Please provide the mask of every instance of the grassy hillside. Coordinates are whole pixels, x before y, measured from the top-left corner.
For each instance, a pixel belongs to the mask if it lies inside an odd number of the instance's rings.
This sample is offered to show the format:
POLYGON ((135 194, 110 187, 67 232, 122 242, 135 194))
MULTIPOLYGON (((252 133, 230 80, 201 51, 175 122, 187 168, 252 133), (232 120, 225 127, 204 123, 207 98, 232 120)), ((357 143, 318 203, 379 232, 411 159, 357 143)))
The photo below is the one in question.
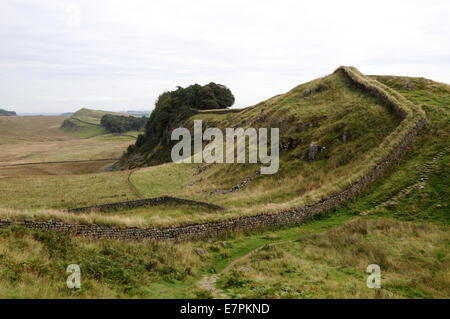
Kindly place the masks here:
MULTIPOLYGON (((188 213, 183 209, 170 209, 170 214, 161 208, 144 213, 132 210, 119 212, 121 216, 128 215, 127 225, 152 226, 159 227, 225 219, 262 213, 272 213, 312 203, 344 187, 366 172, 393 147, 401 128, 411 124, 403 120, 383 101, 355 85, 344 73, 338 71, 328 76, 299 86, 286 93, 238 112, 223 113, 207 112, 198 113, 186 122, 186 126, 192 125, 192 119, 202 119, 207 126, 228 127, 232 126, 255 127, 280 127, 282 147, 279 172, 273 175, 257 176, 238 191, 230 191, 236 186, 259 171, 260 164, 233 165, 223 164, 200 165, 196 164, 168 164, 134 170, 129 179, 144 197, 169 195, 200 200, 225 206, 228 210, 221 212, 213 212, 199 208, 188 213), (314 161, 308 160, 308 146, 312 141, 326 148, 314 161)), ((103 183, 108 180, 109 173, 103 173, 101 180, 86 174, 77 178, 90 180, 89 186, 96 189, 95 197, 90 191, 83 194, 75 189, 70 192, 70 183, 58 178, 39 178, 40 189, 45 190, 56 183, 60 184, 65 193, 77 193, 76 200, 66 200, 70 195, 45 196, 34 190, 28 191, 36 196, 29 203, 40 208, 66 208, 111 202, 113 198, 103 183), (65 199, 57 203, 59 196, 65 199)), ((31 208, 25 200, 19 205, 11 194, 17 191, 17 187, 34 188, 35 183, 31 181, 23 187, 18 179, 17 184, 10 182, 4 189, 4 200, 10 208, 31 208)), ((105 219, 109 221, 114 212, 106 214, 92 212, 93 217, 97 220, 105 219)), ((84 118, 99 116, 98 112, 92 114, 83 109, 84 118)))
POLYGON ((97 173, 106 171, 135 139, 131 136, 104 134, 88 138, 80 138, 59 128, 67 117, 40 116, 26 117, 6 117, 0 118, 0 143, 1 147, 0 158, 0 207, 19 208, 65 208, 69 205, 78 205, 84 202, 94 203, 105 198, 111 198, 111 200, 134 198, 126 183, 127 177, 126 173, 120 174, 119 184, 124 183, 122 188, 113 186, 114 174, 106 175, 96 180, 97 173), (95 188, 99 188, 109 193, 114 189, 117 193, 109 194, 105 197, 95 196, 95 188), (92 180, 100 183, 92 185, 92 180), (107 187, 103 184, 110 184, 111 188, 107 187), (86 197, 90 197, 90 201, 86 201, 86 197))
MULTIPOLYGON (((156 210, 151 214, 146 214, 146 225, 161 226, 215 220, 265 212, 273 212, 313 202, 328 192, 333 192, 349 179, 349 173, 357 172, 367 164, 367 157, 375 157, 371 152, 388 136, 395 131, 401 119, 377 98, 357 87, 341 72, 336 72, 328 76, 299 86, 286 93, 239 112, 224 113, 204 112, 196 114, 184 124, 188 127, 192 127, 192 121, 201 118, 208 127, 280 127, 280 143, 288 147, 282 146, 280 165, 280 170, 276 174, 257 177, 238 192, 226 192, 259 170, 261 164, 232 165, 224 164, 210 164, 200 174, 195 164, 178 165, 173 163, 136 170, 131 177, 131 181, 144 197, 171 195, 217 203, 228 208, 225 212, 215 213, 200 209, 187 215, 181 210, 176 214, 168 214, 163 210, 156 210), (308 160, 308 146, 313 141, 326 149, 313 161, 308 160)), ((74 113, 73 118, 82 117, 87 126, 98 128, 94 122, 103 115, 98 111, 84 110, 74 113)), ((78 197, 80 206, 87 202, 105 203, 104 197, 110 197, 98 186, 97 198, 88 198, 78 197)), ((11 182, 4 192, 5 201, 12 204, 10 193, 16 191, 11 182)), ((45 189, 57 181, 50 179, 40 179, 41 189, 45 189)), ((64 201, 60 206, 37 205, 41 208, 53 208, 76 203, 64 201)), ((27 208, 24 201, 19 208, 27 208)), ((45 197, 38 201, 48 202, 45 197)), ((90 185, 97 184, 94 179, 90 185)), ((15 204, 7 207, 16 208, 15 204)))
MULTIPOLYGON (((264 212, 275 212, 312 203, 326 195, 335 192, 368 170, 375 162, 388 153, 389 146, 380 146, 381 143, 391 143, 398 131, 402 119, 378 98, 357 87, 341 72, 335 72, 329 76, 301 85, 288 92, 236 113, 198 113, 188 120, 184 126, 192 128, 192 121, 200 119, 209 127, 279 127, 281 149, 280 168, 277 174, 258 176, 237 192, 229 191, 235 186, 258 172, 261 164, 232 165, 226 164, 203 165, 204 169, 198 171, 198 164, 169 164, 141 169, 134 172, 131 179, 143 196, 159 196, 165 194, 214 202, 226 207, 227 211, 215 214, 199 212, 195 215, 181 216, 176 220, 181 223, 220 219, 264 212), (325 148, 313 162, 308 159, 308 145, 313 142, 325 148)), ((157 224, 169 224, 174 222, 172 218, 166 218, 162 215, 153 217, 157 224)), ((151 160, 153 153, 143 153, 141 163, 151 160)))
POLYGON ((43 142, 51 140, 64 140, 68 138, 63 133, 58 130, 61 124, 66 117, 58 116, 22 116, 18 117, 0 117, 0 145, 11 144, 19 144, 39 142, 43 142))
POLYGON ((75 118, 88 123, 100 125, 100 121, 102 117, 106 114, 117 115, 124 115, 124 114, 116 112, 105 111, 99 110, 95 110, 84 108, 82 108, 76 112, 71 115, 72 118, 75 118))
MULTIPOLYGON (((284 94, 279 95, 253 106, 240 110, 222 110, 202 111, 183 122, 180 126, 192 129, 194 120, 203 120, 205 129, 209 127, 217 127, 223 130, 227 127, 259 128, 264 127, 280 127, 280 143, 292 142, 293 146, 286 150, 291 159, 306 159, 310 142, 315 142, 328 149, 320 158, 330 158, 339 153, 344 155, 346 146, 350 151, 348 162, 354 159, 350 157, 361 148, 362 153, 375 145, 398 125, 400 120, 385 107, 380 100, 370 94, 359 89, 341 72, 336 72, 326 77, 303 84, 284 94), (367 137, 371 145, 364 143, 357 144, 357 139, 366 134, 375 134, 374 139, 367 137), (344 134, 348 137, 346 145, 341 141, 344 134), (376 127, 380 129, 369 131, 367 127, 376 127), (369 121, 368 125, 363 125, 364 121, 369 121)), ((172 144, 161 143, 156 149, 147 150, 145 145, 133 155, 131 161, 123 163, 132 168, 154 163, 161 160, 170 161, 170 152, 172 144), (142 157, 138 161, 134 157, 142 157)), ((336 158, 332 165, 339 166, 345 164, 340 158, 336 158)), ((242 165, 236 165, 240 171, 242 165)))
MULTIPOLYGON (((101 119, 104 115, 108 114, 115 115, 126 115, 121 113, 97 110, 83 108, 74 113, 61 124, 61 130, 78 138, 90 138, 98 136, 106 137, 111 136, 119 135, 120 134, 112 134, 100 125, 101 119)), ((134 131, 130 131, 120 135, 129 140, 137 137, 138 132, 134 131)))
MULTIPOLYGON (((90 160, 110 158, 119 158, 126 149, 128 145, 134 141, 133 135, 116 135, 107 133, 89 138, 81 138, 76 134, 59 129, 63 122, 68 117, 40 116, 33 116, 27 117, 22 116, 18 117, 4 117, 0 118, 0 143, 2 152, 0 152, 0 166, 24 163, 45 162, 79 160, 90 160)), ((83 128, 83 135, 88 135, 83 128)), ((0 176, 3 175, 0 171, 0 176)))
MULTIPOLYGON (((0 297, 139 298, 208 298, 213 297, 274 298, 449 298, 450 222, 448 211, 450 194, 449 86, 425 79, 389 76, 367 77, 387 86, 395 99, 421 107, 426 112, 427 124, 411 142, 404 157, 389 168, 385 175, 352 201, 300 225, 242 233, 226 234, 206 240, 202 239, 171 243, 146 241, 142 243, 77 238, 62 233, 34 231, 19 227, 0 229, 0 297), (75 291, 65 288, 66 266, 73 263, 80 264, 82 271, 82 289, 75 291), (366 288, 366 266, 372 262, 381 266, 382 289, 366 288), (198 253, 198 248, 204 249, 206 254, 198 253)), ((177 165, 170 163, 127 171, 93 173, 86 167, 78 174, 51 176, 52 165, 30 169, 37 174, 31 177, 27 171, 7 171, 19 168, 0 168, 0 218, 58 219, 86 223, 143 227, 173 225, 214 220, 263 212, 275 212, 282 208, 308 203, 321 196, 354 173, 367 168, 380 146, 390 146, 382 143, 407 124, 381 100, 354 86, 338 71, 327 77, 304 84, 287 93, 238 112, 201 112, 189 120, 202 119, 210 126, 242 125, 249 126, 280 125, 282 143, 292 140, 282 152, 280 170, 277 175, 256 177, 237 192, 227 191, 256 172, 260 165, 191 164, 177 165), (59 209, 138 198, 127 183, 130 172, 131 180, 144 196, 172 195, 208 201, 229 207, 228 211, 218 212, 183 206, 170 205, 102 213, 68 214, 59 209), (307 147, 311 140, 327 146, 314 162, 307 159, 307 147)), ((69 168, 65 166, 57 169, 62 172, 69 168)))
POLYGON ((417 222, 400 222, 390 219, 354 219, 342 211, 329 218, 310 222, 301 226, 244 235, 240 234, 208 241, 174 242, 147 242, 141 243, 75 238, 63 233, 33 231, 18 227, 0 230, 0 297, 7 298, 212 298, 217 291, 224 297, 258 298, 447 298, 450 294, 448 278, 448 228, 417 222), (243 256, 260 246, 279 243, 274 246, 266 246, 252 254, 218 277, 217 285, 210 289, 201 284, 203 276, 210 276, 223 270, 231 261, 243 256), (78 290, 67 289, 65 285, 67 264, 78 263, 82 270, 82 288, 78 290), (381 264, 382 270, 382 289, 377 290, 366 288, 366 268, 369 263, 381 264), (198 247, 206 250, 206 256, 196 253, 198 247))

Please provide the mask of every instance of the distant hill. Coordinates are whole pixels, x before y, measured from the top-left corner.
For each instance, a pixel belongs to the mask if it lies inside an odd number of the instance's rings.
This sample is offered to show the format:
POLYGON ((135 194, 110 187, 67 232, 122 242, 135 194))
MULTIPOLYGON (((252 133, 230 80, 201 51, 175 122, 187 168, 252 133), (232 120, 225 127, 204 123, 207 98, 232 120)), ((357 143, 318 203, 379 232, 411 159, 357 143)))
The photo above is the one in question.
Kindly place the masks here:
MULTIPOLYGON (((107 134, 116 132, 111 132, 106 128, 101 125, 101 121, 102 117, 106 115, 123 116, 129 116, 123 113, 109 111, 86 109, 88 108, 82 108, 74 113, 67 119, 64 120, 61 126, 61 129, 69 133, 71 133, 79 137, 86 138, 94 136, 107 134)), ((128 136, 133 137, 138 134, 135 132, 128 132, 128 136)))
POLYGON ((100 125, 101 118, 105 115, 107 114, 116 115, 126 115, 123 113, 115 112, 100 110, 95 110, 86 108, 82 108, 71 115, 71 118, 75 118, 89 123, 94 124, 100 125))
MULTIPOLYGON (((428 169, 431 164, 424 164, 448 147, 448 133, 450 94, 450 86, 421 78, 365 76, 352 67, 341 67, 331 74, 300 85, 287 92, 241 110, 198 111, 182 114, 183 108, 179 107, 161 117, 165 122, 148 123, 145 135, 141 135, 113 169, 134 169, 132 182, 144 197, 161 196, 168 193, 173 196, 210 202, 226 207, 228 211, 220 214, 200 217, 195 222, 216 221, 220 218, 231 220, 231 216, 235 217, 285 212, 288 220, 294 213, 307 214, 303 209, 312 205, 326 206, 334 200, 341 201, 351 192, 357 193, 382 174, 383 164, 386 168, 407 150, 406 158, 413 159, 406 169, 388 168, 396 174, 388 183, 379 189, 376 201, 371 196, 365 205, 358 208, 363 211, 375 203, 386 201, 402 189, 414 184, 416 179, 425 180, 418 169, 428 169), (231 160, 236 163, 236 152, 242 154, 247 163, 240 165, 221 163, 229 152, 219 152, 218 163, 191 163, 183 168, 172 160, 173 146, 178 142, 171 139, 171 132, 178 127, 188 128, 191 139, 194 135, 194 121, 202 120, 203 128, 220 128, 225 144, 228 128, 242 128, 246 129, 279 128, 279 146, 270 150, 280 151, 273 157, 279 159, 275 167, 279 169, 273 174, 261 175, 261 163, 249 163, 249 151, 245 146, 241 152, 236 144, 232 149, 231 160), (414 145, 406 149, 415 134, 414 145), (159 167, 148 167, 162 163, 166 163, 159 167)), ((436 189, 419 187, 417 201, 412 207, 431 204, 433 193, 436 207, 429 210, 427 218, 447 218, 443 211, 447 208, 441 202, 448 187, 445 183, 443 162, 441 178, 436 178, 436 189)), ((407 208, 399 212, 406 218, 412 218, 420 212, 407 208)), ((392 206, 400 206, 401 202, 396 200, 392 206)), ((391 214, 392 210, 389 206, 385 213, 391 214)), ((189 217, 189 224, 194 224, 193 219, 189 217)), ((223 140, 218 132, 218 141, 223 140)), ((210 143, 204 140, 203 147, 210 143)), ((186 153, 192 156, 192 149, 186 153)))
POLYGON ((151 111, 150 110, 146 111, 148 110, 139 111, 130 110, 126 111, 124 113, 135 116, 144 116, 148 117, 151 113, 151 111))
POLYGON ((15 116, 17 115, 15 111, 9 111, 2 109, 0 109, 0 116, 15 116))

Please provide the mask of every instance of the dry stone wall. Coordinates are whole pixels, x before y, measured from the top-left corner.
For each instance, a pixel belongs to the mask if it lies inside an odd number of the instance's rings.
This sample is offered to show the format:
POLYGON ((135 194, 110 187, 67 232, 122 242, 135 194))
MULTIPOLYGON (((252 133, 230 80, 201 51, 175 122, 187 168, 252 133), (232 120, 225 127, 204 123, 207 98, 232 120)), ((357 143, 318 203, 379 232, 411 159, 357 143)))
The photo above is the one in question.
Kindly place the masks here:
MULTIPOLYGON (((136 240, 152 239, 161 240, 169 240, 196 237, 203 235, 210 235, 241 230, 246 230, 298 223, 317 214, 331 209, 356 196, 375 180, 382 175, 391 164, 402 156, 406 150, 408 144, 412 139, 426 123, 426 118, 423 114, 386 159, 374 167, 371 171, 356 182, 338 193, 311 205, 278 213, 242 217, 225 221, 189 225, 159 229, 155 228, 126 228, 91 225, 73 224, 57 221, 38 221, 28 220, 14 221, 4 219, 0 220, 0 227, 7 227, 13 225, 21 225, 29 228, 47 230, 65 231, 75 235, 109 239, 136 240)), ((195 201, 166 197, 158 198, 80 208, 71 211, 78 212, 94 209, 116 209, 124 207, 129 208, 152 204, 157 204, 169 200, 184 203, 191 203, 195 201)), ((401 116, 408 120, 407 113, 399 106, 395 104, 395 100, 386 97, 384 92, 378 88, 364 86, 364 82, 357 81, 350 72, 346 74, 358 84, 384 100, 401 116)))
POLYGON ((155 206, 168 203, 174 203, 181 204, 202 206, 206 207, 210 209, 219 210, 224 210, 225 208, 221 206, 214 204, 200 201, 185 199, 169 196, 162 196, 160 197, 150 198, 138 200, 119 202, 77 208, 69 209, 68 212, 73 213, 79 213, 93 211, 111 211, 123 209, 130 209, 138 207, 155 206))
POLYGON ((384 172, 391 164, 403 154, 410 140, 422 128, 426 121, 423 118, 407 136, 395 151, 384 162, 380 164, 370 173, 365 176, 358 182, 345 189, 337 194, 312 205, 275 214, 263 214, 238 218, 226 221, 190 225, 160 229, 154 228, 127 228, 92 225, 73 224, 57 221, 35 221, 31 220, 15 221, 4 219, 0 220, 0 227, 7 227, 13 225, 19 225, 34 229, 60 231, 68 232, 71 234, 79 236, 91 236, 96 238, 128 240, 142 240, 146 239, 165 240, 170 240, 197 237, 203 235, 211 235, 242 230, 256 229, 266 227, 273 227, 282 225, 298 223, 317 214, 333 208, 351 198, 357 195, 384 172))

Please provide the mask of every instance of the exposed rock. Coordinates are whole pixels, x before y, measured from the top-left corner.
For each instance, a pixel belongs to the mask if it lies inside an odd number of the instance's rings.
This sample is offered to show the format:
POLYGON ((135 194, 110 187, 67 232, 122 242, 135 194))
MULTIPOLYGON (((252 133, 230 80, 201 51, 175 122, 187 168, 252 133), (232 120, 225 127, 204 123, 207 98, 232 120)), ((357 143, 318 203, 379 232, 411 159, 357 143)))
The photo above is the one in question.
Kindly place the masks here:
POLYGON ((128 160, 130 166, 132 166, 134 164, 141 162, 144 158, 145 157, 144 154, 133 154, 128 160))
POLYGON ((207 253, 207 251, 205 249, 201 248, 196 248, 195 250, 197 254, 202 255, 206 255, 207 253))
POLYGON ((261 121, 261 122, 265 120, 266 116, 265 118, 264 114, 262 109, 259 116, 259 121, 261 121))
POLYGON ((220 245, 223 247, 227 247, 227 243, 225 241, 221 241, 223 242, 220 242, 220 245))
POLYGON ((243 188, 248 183, 255 179, 257 177, 261 175, 260 171, 257 171, 255 174, 249 177, 248 177, 243 181, 241 183, 234 186, 230 189, 228 190, 224 190, 214 189, 210 191, 210 195, 217 193, 225 194, 231 192, 236 192, 243 188))
POLYGON ((297 145, 298 144, 297 141, 292 138, 288 138, 285 142, 281 142, 280 145, 280 150, 281 152, 285 152, 289 150, 294 149, 297 145))
POLYGON ((321 152, 322 148, 322 147, 313 143, 312 142, 309 146, 309 150, 308 159, 310 160, 314 160, 319 153, 321 152))
POLYGON ((184 185, 189 187, 195 185, 203 181, 203 177, 199 179, 193 182, 192 182, 184 185))
POLYGON ((389 201, 388 205, 391 206, 397 206, 398 204, 396 201, 392 200, 390 201, 389 201))
POLYGON ((206 165, 199 165, 197 168, 197 175, 202 173, 209 167, 206 165))
POLYGON ((304 92, 303 97, 306 98, 311 95, 315 93, 321 92, 327 89, 328 87, 322 83, 320 83, 315 87, 311 89, 308 89, 304 92))

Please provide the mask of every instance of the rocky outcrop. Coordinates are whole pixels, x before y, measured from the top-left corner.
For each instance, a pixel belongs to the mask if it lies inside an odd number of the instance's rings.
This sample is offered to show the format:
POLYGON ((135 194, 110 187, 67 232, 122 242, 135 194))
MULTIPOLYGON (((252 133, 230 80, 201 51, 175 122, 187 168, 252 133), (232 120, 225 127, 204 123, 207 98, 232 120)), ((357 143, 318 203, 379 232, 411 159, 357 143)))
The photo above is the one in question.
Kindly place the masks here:
POLYGON ((316 159, 317 155, 321 152, 323 148, 321 146, 314 143, 311 143, 309 146, 308 159, 311 161, 316 159))
POLYGON ((232 192, 237 192, 241 190, 243 188, 250 182, 257 178, 257 177, 261 175, 260 171, 257 171, 256 173, 251 176, 250 176, 245 179, 240 183, 236 185, 235 185, 230 189, 223 190, 215 189, 214 189, 210 191, 210 195, 212 195, 216 193, 224 194, 232 192))
POLYGON ((321 92, 327 90, 328 88, 327 86, 323 84, 320 84, 315 87, 311 89, 308 89, 304 92, 303 97, 304 98, 306 98, 313 94, 321 92))

